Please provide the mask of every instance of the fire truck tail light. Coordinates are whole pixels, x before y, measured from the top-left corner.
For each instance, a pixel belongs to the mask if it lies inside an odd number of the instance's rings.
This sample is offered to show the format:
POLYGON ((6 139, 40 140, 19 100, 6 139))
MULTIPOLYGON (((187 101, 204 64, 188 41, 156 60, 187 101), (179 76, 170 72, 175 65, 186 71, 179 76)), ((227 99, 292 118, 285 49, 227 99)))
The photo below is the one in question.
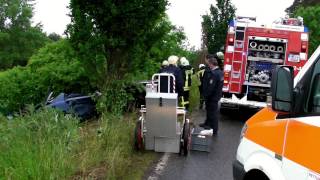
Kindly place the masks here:
POLYGON ((302 33, 301 36, 301 40, 304 41, 308 41, 308 34, 306 33, 302 33))
POLYGON ((228 84, 228 81, 226 80, 224 80, 224 84, 228 84))
POLYGON ((307 46, 306 44, 302 43, 301 46, 301 52, 306 52, 307 46))
POLYGON ((234 42, 234 38, 232 37, 231 37, 228 39, 229 43, 233 43, 234 42))
POLYGON ((225 78, 228 78, 229 76, 229 72, 225 72, 224 75, 225 78))

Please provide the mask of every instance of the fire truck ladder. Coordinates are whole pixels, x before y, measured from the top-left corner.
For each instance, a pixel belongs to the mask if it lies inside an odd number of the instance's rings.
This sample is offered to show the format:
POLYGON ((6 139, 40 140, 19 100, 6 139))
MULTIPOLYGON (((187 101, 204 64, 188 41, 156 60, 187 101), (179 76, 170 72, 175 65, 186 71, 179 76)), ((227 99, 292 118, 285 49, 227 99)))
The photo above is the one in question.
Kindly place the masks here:
POLYGON ((244 24, 244 26, 237 26, 235 32, 235 50, 233 54, 232 68, 231 77, 232 75, 232 80, 231 83, 234 84, 238 84, 238 90, 234 93, 238 93, 241 92, 242 86, 241 87, 242 77, 242 72, 244 64, 244 54, 242 54, 247 52, 244 52, 245 46, 244 48, 245 43, 246 31, 246 27, 247 27, 249 22, 241 23, 242 24, 244 24), (241 53, 241 59, 234 59, 234 54, 237 53, 241 53), (240 70, 238 71, 234 71, 235 64, 239 65, 240 66, 240 70), (235 79, 234 74, 238 74, 239 76, 239 80, 235 81, 233 79, 235 79), (241 44, 241 50, 239 50, 238 45, 241 44), (242 35, 237 36, 238 32, 240 34, 244 34, 241 36, 242 35))

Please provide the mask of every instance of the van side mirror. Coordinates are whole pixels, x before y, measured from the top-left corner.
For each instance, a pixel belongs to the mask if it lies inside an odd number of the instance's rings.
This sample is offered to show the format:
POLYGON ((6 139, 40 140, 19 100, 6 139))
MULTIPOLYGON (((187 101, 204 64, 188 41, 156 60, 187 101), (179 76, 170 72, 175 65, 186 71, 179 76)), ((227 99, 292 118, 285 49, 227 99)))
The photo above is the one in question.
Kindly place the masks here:
POLYGON ((273 71, 272 78, 271 86, 272 96, 272 109, 276 111, 287 112, 292 112, 293 106, 294 106, 293 101, 293 87, 294 75, 294 71, 293 67, 287 66, 279 66, 273 71))

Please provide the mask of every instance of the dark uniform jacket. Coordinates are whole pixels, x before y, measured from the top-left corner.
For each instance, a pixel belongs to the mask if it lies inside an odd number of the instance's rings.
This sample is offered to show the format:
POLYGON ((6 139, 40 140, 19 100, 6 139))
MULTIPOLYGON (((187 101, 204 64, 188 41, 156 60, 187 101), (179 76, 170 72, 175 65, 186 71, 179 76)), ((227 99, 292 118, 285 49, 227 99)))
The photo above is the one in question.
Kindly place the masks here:
POLYGON ((203 79, 202 85, 203 91, 203 95, 206 101, 218 101, 220 100, 222 96, 223 80, 223 72, 218 68, 217 68, 213 70, 206 68, 203 79))
MULTIPOLYGON (((183 83, 184 83, 182 75, 181 69, 173 65, 170 65, 166 67, 162 69, 161 69, 160 73, 169 73, 174 75, 176 80, 175 85, 176 85, 175 88, 176 94, 177 92, 179 96, 182 96, 183 94, 183 83)), ((161 77, 160 82, 160 92, 165 93, 169 92, 168 91, 168 79, 165 77, 161 77)), ((173 90, 173 82, 174 81, 170 80, 171 88, 170 86, 171 91, 170 91, 172 94, 173 90)))

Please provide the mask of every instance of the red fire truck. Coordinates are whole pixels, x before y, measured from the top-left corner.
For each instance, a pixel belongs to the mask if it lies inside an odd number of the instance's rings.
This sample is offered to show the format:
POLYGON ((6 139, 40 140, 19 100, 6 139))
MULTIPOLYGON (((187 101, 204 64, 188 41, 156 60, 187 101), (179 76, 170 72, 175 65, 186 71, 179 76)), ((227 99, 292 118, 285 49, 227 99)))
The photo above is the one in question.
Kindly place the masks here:
POLYGON ((238 108, 242 106, 261 108, 266 106, 270 96, 270 86, 272 71, 277 65, 288 65, 293 66, 295 70, 296 75, 306 62, 308 58, 307 54, 308 50, 308 30, 303 24, 303 20, 301 17, 297 18, 284 18, 275 22, 268 26, 256 23, 256 18, 248 17, 238 17, 229 23, 228 32, 226 40, 224 62, 224 74, 223 97, 221 100, 221 108, 238 108))

